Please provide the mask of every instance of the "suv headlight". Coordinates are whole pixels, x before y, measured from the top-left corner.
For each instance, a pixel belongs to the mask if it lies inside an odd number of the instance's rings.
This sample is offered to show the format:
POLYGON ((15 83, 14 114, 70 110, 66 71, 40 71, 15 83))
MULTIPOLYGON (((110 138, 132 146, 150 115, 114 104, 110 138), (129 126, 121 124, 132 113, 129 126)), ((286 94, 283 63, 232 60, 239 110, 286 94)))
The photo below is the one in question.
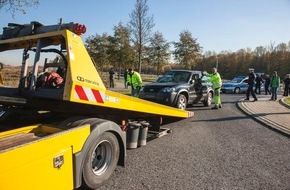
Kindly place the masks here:
POLYGON ((175 90, 175 88, 173 87, 166 87, 164 88, 160 91, 168 93, 169 92, 174 92, 175 90))
POLYGON ((142 87, 141 86, 140 91, 144 91, 144 87, 142 87))

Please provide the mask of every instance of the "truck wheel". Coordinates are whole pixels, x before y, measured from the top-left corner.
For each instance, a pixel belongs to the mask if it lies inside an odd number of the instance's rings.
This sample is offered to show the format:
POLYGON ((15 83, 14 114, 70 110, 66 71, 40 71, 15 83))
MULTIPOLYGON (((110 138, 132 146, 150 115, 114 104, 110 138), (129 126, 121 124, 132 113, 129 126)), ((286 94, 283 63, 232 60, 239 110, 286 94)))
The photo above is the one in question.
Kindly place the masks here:
POLYGON ((185 96, 186 95, 180 94, 178 97, 177 104, 176 102, 176 107, 182 110, 185 110, 187 106, 187 100, 185 96))
POLYGON ((211 105, 212 101, 212 94, 213 93, 209 92, 206 97, 203 103, 205 107, 206 106, 207 107, 211 105))
POLYGON ((109 132, 105 132, 93 141, 90 146, 84 160, 83 171, 83 180, 86 186, 92 189, 95 189, 99 187, 103 184, 110 178, 114 171, 116 167, 118 160, 120 151, 118 141, 114 134, 109 132))
POLYGON ((239 87, 238 87, 234 89, 234 93, 237 94, 239 94, 241 90, 240 89, 239 87))

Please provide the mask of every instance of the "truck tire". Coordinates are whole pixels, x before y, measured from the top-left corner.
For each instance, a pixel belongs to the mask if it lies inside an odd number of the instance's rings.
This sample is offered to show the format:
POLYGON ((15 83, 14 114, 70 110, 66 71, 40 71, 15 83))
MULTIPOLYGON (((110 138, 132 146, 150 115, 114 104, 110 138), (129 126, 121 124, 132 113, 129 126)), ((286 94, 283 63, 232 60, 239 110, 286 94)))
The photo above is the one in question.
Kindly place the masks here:
POLYGON ((181 94, 178 96, 178 97, 176 105, 176 107, 182 110, 185 110, 187 106, 187 99, 185 95, 181 94))
POLYGON ((83 168, 83 184, 92 189, 96 189, 102 185, 110 178, 114 171, 117 165, 120 152, 118 141, 114 134, 110 132, 106 132, 101 135, 94 140, 90 145, 88 151, 85 156, 83 168))

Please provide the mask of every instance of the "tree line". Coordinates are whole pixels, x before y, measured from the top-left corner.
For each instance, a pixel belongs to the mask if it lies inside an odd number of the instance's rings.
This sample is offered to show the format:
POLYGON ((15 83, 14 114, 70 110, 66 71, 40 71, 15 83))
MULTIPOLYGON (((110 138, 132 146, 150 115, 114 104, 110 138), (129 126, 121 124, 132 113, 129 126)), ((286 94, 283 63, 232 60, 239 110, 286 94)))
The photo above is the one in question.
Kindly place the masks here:
POLYGON ((237 75, 247 74, 250 67, 254 68, 258 72, 267 73, 271 75, 272 71, 277 71, 280 76, 283 77, 290 72, 290 42, 276 45, 273 41, 266 47, 262 46, 256 47, 253 51, 249 48, 241 49, 236 52, 224 51, 217 53, 213 51, 208 51, 204 52, 202 47, 192 35, 190 31, 186 30, 179 33, 179 41, 175 42, 168 42, 164 37, 162 33, 158 31, 151 33, 154 23, 153 16, 148 16, 148 12, 149 8, 147 4, 147 0, 136 0, 135 8, 130 15, 131 20, 125 25, 121 22, 113 28, 114 34, 109 36, 107 33, 102 34, 98 34, 91 36, 86 39, 86 46, 91 56, 96 61, 96 66, 102 71, 106 71, 112 67, 119 72, 128 67, 133 67, 137 70, 142 73, 159 75, 170 69, 183 69, 204 70, 211 71, 211 67, 217 67, 222 77, 226 79, 230 79, 237 75))
MULTIPOLYGON (((166 67, 174 66, 172 59, 181 68, 190 69, 198 63, 198 61, 202 60, 201 50, 201 46, 197 43, 197 39, 194 39, 189 31, 183 31, 180 35, 180 41, 171 43, 167 42, 161 33, 157 31, 149 38, 148 45, 143 47, 141 59, 142 65, 142 72, 152 74, 161 74, 166 67), (170 45, 174 45, 175 49, 174 51, 170 50, 170 45)), ((124 68, 133 67, 137 70, 139 61, 138 60, 138 47, 130 42, 130 32, 121 22, 116 26, 114 28, 114 35, 109 35, 105 33, 101 35, 97 34, 93 36, 89 36, 85 41, 86 47, 90 55, 94 60, 99 70, 107 70, 111 67, 115 68, 117 71, 124 68)))
MULTIPOLYGON (((168 42, 163 36, 161 32, 157 31, 150 37, 148 42, 142 51, 142 73, 151 74, 161 74, 165 71, 172 69, 187 69, 211 71, 211 67, 218 67, 219 72, 223 78, 230 79, 238 75, 248 74, 248 68, 254 68, 256 72, 268 73, 270 76, 273 71, 277 71, 279 76, 283 77, 290 72, 290 43, 282 43, 275 45, 274 41, 267 46, 259 46, 252 50, 249 48, 239 50, 235 52, 225 51, 218 53, 211 51, 202 52, 202 47, 192 35, 189 31, 186 30, 180 33, 179 42, 168 42), (174 48, 172 51, 170 47, 174 48)), ((101 35, 97 34, 86 39, 86 46, 90 55, 94 60, 99 70, 106 71, 112 67, 117 71, 121 72, 125 68, 131 67, 138 68, 138 54, 137 47, 132 44, 130 40, 130 31, 121 22, 116 26, 114 26, 114 35, 109 35, 105 33, 101 35)))
POLYGON ((286 43, 281 43, 276 45, 272 42, 267 47, 259 46, 252 50, 249 48, 245 49, 241 49, 235 52, 224 51, 218 54, 209 51, 204 53, 203 58, 195 67, 195 69, 204 70, 208 70, 212 67, 218 65, 218 69, 221 75, 226 79, 230 79, 235 76, 244 74, 245 76, 248 72, 248 68, 254 68, 256 72, 272 75, 273 71, 277 71, 279 76, 283 79, 285 75, 290 73, 290 42, 286 43))

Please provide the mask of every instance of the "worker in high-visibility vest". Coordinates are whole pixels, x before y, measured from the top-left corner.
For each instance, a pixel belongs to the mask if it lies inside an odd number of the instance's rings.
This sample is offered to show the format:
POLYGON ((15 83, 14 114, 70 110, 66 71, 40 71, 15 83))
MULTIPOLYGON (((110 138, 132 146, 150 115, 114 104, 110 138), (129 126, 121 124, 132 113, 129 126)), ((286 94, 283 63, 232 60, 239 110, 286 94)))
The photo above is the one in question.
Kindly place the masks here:
POLYGON ((142 86, 142 80, 140 74, 132 69, 133 68, 129 68, 128 70, 127 81, 128 83, 131 87, 131 95, 135 97, 139 97, 139 93, 142 86))
POLYGON ((214 100, 215 106, 211 108, 214 109, 222 108, 222 106, 220 98, 220 94, 222 83, 222 81, 220 75, 217 71, 217 68, 214 68, 212 69, 213 73, 211 74, 206 73, 208 72, 204 72, 204 76, 205 75, 209 77, 209 81, 212 83, 214 91, 214 100))
POLYGON ((1 70, 3 69, 3 65, 0 61, 0 85, 4 85, 4 81, 1 70))

